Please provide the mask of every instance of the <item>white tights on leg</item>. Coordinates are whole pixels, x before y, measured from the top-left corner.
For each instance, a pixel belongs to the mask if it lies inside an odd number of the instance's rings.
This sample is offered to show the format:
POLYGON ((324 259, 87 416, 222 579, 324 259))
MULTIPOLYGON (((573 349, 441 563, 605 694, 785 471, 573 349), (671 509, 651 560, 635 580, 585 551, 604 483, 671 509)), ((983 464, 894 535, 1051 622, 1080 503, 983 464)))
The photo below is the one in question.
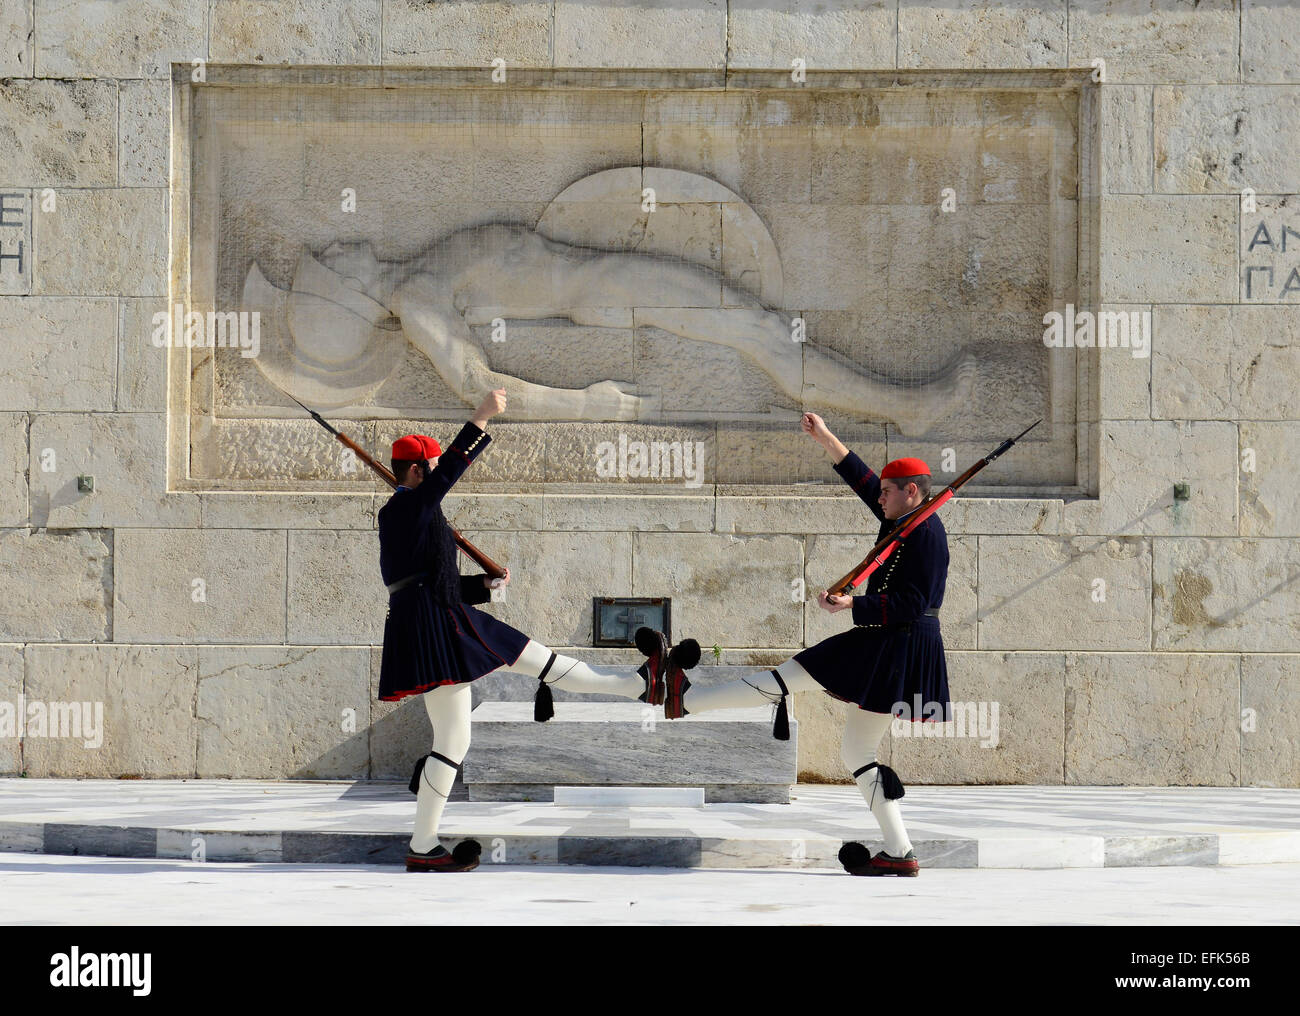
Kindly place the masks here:
MULTIPOLYGON (((580 661, 557 653, 554 662, 546 673, 545 682, 549 686, 579 693, 615 695, 631 699, 638 699, 645 690, 645 681, 635 674, 625 675, 606 669, 596 669, 580 661)), ((518 660, 512 666, 497 668, 536 678, 540 676, 552 654, 550 648, 530 639, 518 660)))
MULTIPOLYGON (((687 690, 683 702, 688 714, 726 708, 744 708, 777 703, 781 695, 780 688, 770 670, 755 673, 738 680, 711 686, 693 686, 687 690)), ((776 668, 789 692, 822 690, 822 686, 792 657, 776 668)))
MULTIPOLYGON (((470 744, 472 693, 469 683, 436 687, 422 696, 433 728, 433 751, 459 765, 467 755, 470 744)), ((458 770, 434 756, 425 758, 419 783, 414 833, 411 842, 411 851, 425 853, 437 846, 439 823, 458 770)), ((645 684, 641 677, 594 669, 581 661, 557 654, 545 679, 548 685, 575 692, 610 694, 636 699, 644 692, 645 684)), ((552 655, 547 647, 530 639, 516 664, 497 670, 508 670, 537 678, 552 655)))
MULTIPOLYGON (((470 743, 470 717, 472 698, 470 684, 438 686, 422 695, 433 729, 433 750, 458 765, 465 759, 470 743)), ((457 769, 430 755, 425 759, 419 783, 415 824, 411 845, 412 852, 426 853, 438 845, 438 827, 443 810, 456 777, 457 769)))
MULTIPOLYGON (((773 703, 779 700, 780 688, 769 670, 724 684, 689 688, 683 700, 688 714, 723 708, 741 708, 773 703)), ((877 750, 893 719, 892 715, 850 707, 842 744, 842 759, 852 773, 877 760, 877 750)), ((882 830, 886 853, 901 858, 912 848, 902 821, 898 801, 885 799, 878 767, 873 767, 854 779, 882 830)), ((776 668, 789 692, 822 690, 822 686, 792 657, 776 668)))
MULTIPOLYGON (((877 750, 893 719, 890 714, 873 712, 850 706, 842 743, 841 758, 852 774, 877 760, 877 750)), ((886 852, 895 857, 902 857, 913 847, 903 826, 898 800, 886 800, 882 787, 879 767, 873 767, 854 779, 879 824, 884 838, 886 852)))

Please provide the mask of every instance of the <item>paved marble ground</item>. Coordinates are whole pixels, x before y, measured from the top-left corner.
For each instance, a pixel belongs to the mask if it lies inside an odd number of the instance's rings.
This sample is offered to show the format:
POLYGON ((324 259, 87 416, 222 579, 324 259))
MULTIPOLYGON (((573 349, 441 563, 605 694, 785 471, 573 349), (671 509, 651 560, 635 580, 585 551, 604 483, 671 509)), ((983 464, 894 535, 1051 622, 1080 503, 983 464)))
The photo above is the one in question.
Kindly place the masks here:
MULTIPOLYGON (((373 865, 200 864, 189 861, 70 857, 0 854, 0 924, 143 925, 413 925, 437 923, 443 925, 809 925, 1217 925, 1300 924, 1300 864, 1186 868, 1153 867, 1033 871, 936 869, 908 879, 864 879, 828 871, 483 866, 474 872, 451 875, 409 874, 397 867, 373 865)), ((1235 940, 1227 931, 1218 946, 1231 949, 1235 940)))
MULTIPOLYGON (((0 779, 0 851, 187 859, 198 850, 210 861, 397 863, 404 853, 413 815, 413 798, 402 784, 286 781, 83 781, 0 779)), ((1300 790, 1245 788, 1004 787, 922 787, 909 788, 902 803, 904 820, 923 867, 1035 868, 1300 862, 1300 790)), ((571 864, 688 867, 782 867, 837 868, 836 855, 843 841, 856 838, 879 850, 878 830, 855 787, 798 785, 789 805, 719 804, 698 808, 559 807, 550 803, 449 803, 441 831, 448 842, 473 835, 497 864, 571 864)))

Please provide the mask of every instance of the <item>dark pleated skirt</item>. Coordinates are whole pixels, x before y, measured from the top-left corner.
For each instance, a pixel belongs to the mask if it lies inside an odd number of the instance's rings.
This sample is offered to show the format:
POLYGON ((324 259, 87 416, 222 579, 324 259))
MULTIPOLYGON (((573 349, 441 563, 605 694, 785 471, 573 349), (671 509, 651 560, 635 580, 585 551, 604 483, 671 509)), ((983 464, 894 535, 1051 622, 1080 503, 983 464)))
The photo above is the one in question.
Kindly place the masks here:
POLYGON ((888 713, 915 721, 944 721, 952 718, 944 648, 937 618, 923 616, 907 625, 882 627, 856 626, 797 653, 794 658, 833 696, 873 712, 888 713))
POLYGON ((381 701, 394 701, 444 685, 471 682, 500 667, 517 661, 529 637, 494 617, 464 603, 451 606, 435 603, 427 586, 418 583, 391 596, 385 625, 378 696, 381 701))

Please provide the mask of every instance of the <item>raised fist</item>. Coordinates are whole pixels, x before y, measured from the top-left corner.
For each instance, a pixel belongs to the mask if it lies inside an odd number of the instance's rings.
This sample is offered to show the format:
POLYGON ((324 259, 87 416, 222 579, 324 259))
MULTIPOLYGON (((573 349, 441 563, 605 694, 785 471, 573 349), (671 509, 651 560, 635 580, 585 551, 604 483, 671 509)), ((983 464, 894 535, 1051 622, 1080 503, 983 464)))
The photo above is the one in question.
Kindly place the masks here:
POLYGON ((830 433, 823 419, 817 414, 809 412, 804 414, 801 419, 801 429, 816 441, 821 442, 829 438, 830 433))
POLYGON ((506 391, 503 387, 489 392, 482 401, 475 414, 475 418, 487 420, 505 410, 507 402, 506 391))

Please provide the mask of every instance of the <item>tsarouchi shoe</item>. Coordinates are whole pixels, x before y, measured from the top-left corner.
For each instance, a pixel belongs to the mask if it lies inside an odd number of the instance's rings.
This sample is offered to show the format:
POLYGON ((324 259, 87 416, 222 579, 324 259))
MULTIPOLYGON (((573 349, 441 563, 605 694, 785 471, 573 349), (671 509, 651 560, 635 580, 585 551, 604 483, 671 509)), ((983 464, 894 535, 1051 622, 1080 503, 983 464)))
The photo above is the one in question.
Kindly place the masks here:
POLYGON ((843 844, 838 855, 840 862, 849 874, 867 876, 897 875, 902 876, 918 876, 919 865, 913 850, 909 850, 902 858, 897 858, 883 851, 872 857, 869 851, 861 842, 852 842, 843 844))
POLYGON ((871 858, 870 867, 864 874, 874 876, 892 875, 905 876, 917 876, 919 872, 919 864, 913 850, 908 850, 903 857, 895 857, 882 850, 871 858))
POLYGON ((663 633, 648 627, 640 627, 634 635, 634 642, 641 653, 647 657, 647 662, 637 671, 646 682, 646 689, 638 699, 652 705, 663 705, 665 698, 665 674, 669 652, 668 641, 663 633))
POLYGON ((450 853, 440 844, 430 851, 424 853, 408 852, 406 859, 406 868, 407 872, 418 871, 439 871, 458 872, 472 870, 478 866, 481 853, 481 845, 473 839, 460 842, 450 853))
POLYGON ((684 696, 691 683, 686 675, 685 671, 693 668, 700 662, 701 650, 697 641, 693 639, 685 639, 669 651, 665 676, 665 697, 664 701, 665 717, 670 720, 688 715, 684 705, 684 696))

